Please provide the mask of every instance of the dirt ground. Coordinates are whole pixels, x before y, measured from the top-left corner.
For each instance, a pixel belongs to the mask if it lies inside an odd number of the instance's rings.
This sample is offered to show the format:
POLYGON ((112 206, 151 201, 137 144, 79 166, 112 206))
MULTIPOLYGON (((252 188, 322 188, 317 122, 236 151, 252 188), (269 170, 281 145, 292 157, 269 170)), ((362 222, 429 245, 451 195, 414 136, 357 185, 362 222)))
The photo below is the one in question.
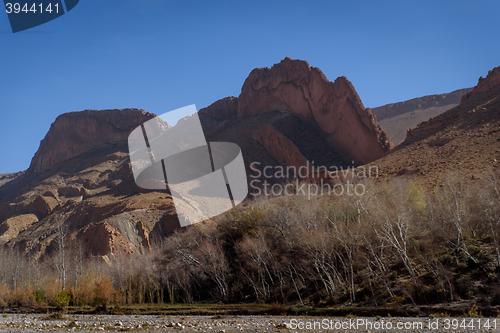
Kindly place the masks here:
POLYGON ((174 332, 182 330, 184 332, 286 332, 300 331, 305 332, 429 332, 437 333, 442 332, 500 332, 500 318, 436 318, 422 317, 406 318, 394 317, 390 318, 360 317, 349 318, 341 317, 248 316, 161 316, 139 315, 66 315, 60 319, 47 319, 46 315, 34 314, 4 314, 0 319, 0 332, 51 332, 55 331, 76 332, 102 331, 157 332, 174 332))

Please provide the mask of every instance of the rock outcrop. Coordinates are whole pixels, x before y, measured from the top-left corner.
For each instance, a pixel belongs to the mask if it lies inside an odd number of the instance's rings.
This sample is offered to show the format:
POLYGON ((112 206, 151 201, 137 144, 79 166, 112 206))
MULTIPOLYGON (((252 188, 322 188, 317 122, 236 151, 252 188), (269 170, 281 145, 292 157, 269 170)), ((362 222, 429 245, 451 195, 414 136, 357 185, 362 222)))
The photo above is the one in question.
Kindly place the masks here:
POLYGON ((11 239, 15 237, 21 232, 25 230, 32 225, 38 221, 37 215, 32 214, 21 214, 5 220, 0 224, 0 245, 2 245, 11 239))
POLYGON ((304 121, 315 127, 320 131, 327 142, 346 160, 352 160, 359 164, 367 163, 383 156, 393 145, 385 132, 378 124, 374 115, 364 107, 352 84, 344 77, 337 78, 334 82, 330 82, 318 68, 312 67, 304 61, 287 58, 270 68, 262 68, 254 69, 245 81, 238 99, 232 98, 230 107, 227 106, 227 99, 216 102, 206 109, 204 113, 216 116, 233 115, 235 105, 237 105, 237 118, 250 117, 270 111, 290 112, 296 114, 304 121))
MULTIPOLYGON (((138 254, 150 250, 150 236, 155 224, 159 222, 167 206, 172 205, 171 197, 165 192, 141 191, 134 182, 127 147, 128 136, 132 130, 155 115, 139 109, 70 112, 58 117, 41 143, 28 171, 14 175, 3 175, 4 182, 0 183, 0 243, 37 257, 51 254, 57 247, 58 227, 68 232, 68 242, 85 243, 87 254, 102 257, 115 253, 138 254)), ((167 233, 176 227, 167 226, 167 233)))
POLYGON ((266 124, 258 131, 254 134, 254 138, 261 143, 272 157, 282 165, 292 166, 298 169, 302 166, 307 166, 307 160, 293 142, 277 131, 269 125, 266 124))
POLYGON ((230 96, 217 101, 213 103, 209 106, 200 110, 199 113, 201 115, 209 115, 223 119, 226 119, 237 115, 238 105, 238 97, 230 96))
POLYGON ((142 123, 154 117, 155 115, 146 111, 137 109, 115 109, 102 111, 92 110, 87 110, 79 112, 71 112, 60 115, 51 126, 45 138, 41 141, 40 146, 33 158, 29 169, 36 173, 51 169, 60 162, 64 161, 84 153, 93 148, 107 144, 120 143, 126 143, 130 132, 136 127, 142 123))
POLYGON ((481 93, 479 92, 484 92, 497 86, 500 85, 500 66, 489 71, 486 78, 480 77, 477 85, 473 90, 462 97, 461 102, 463 102, 476 94, 481 93))

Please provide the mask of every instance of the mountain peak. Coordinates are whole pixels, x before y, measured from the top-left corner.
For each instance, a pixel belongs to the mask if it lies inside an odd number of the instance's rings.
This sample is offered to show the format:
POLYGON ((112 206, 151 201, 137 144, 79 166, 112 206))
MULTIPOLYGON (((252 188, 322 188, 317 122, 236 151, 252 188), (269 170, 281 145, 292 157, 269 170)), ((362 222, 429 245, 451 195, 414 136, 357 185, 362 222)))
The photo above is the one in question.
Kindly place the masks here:
POLYGON ((108 144, 115 144, 126 143, 128 136, 133 129, 142 123, 154 117, 154 114, 138 109, 113 109, 109 110, 86 110, 78 112, 68 112, 57 117, 45 137, 41 142, 38 150, 32 160, 29 169, 37 173, 50 169, 59 163, 84 153, 93 148, 108 144))
POLYGON ((357 164, 365 164, 383 156, 393 145, 386 133, 379 125, 370 110, 365 108, 351 82, 345 76, 340 76, 333 82, 329 81, 320 69, 311 66, 305 61, 292 59, 287 57, 270 68, 256 68, 249 74, 242 87, 240 96, 236 99, 223 99, 200 111, 200 113, 216 116, 223 119, 229 117, 247 118, 271 111, 289 112, 296 115, 305 122, 317 129, 328 143, 347 161, 353 161, 357 164))

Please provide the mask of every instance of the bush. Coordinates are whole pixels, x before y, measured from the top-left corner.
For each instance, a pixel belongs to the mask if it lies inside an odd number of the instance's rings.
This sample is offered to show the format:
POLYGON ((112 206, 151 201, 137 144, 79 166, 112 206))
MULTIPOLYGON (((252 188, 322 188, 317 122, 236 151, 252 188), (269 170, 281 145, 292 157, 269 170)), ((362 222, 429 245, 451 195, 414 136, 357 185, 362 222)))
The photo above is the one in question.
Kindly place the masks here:
POLYGON ((96 283, 96 287, 94 291, 95 295, 95 297, 93 301, 93 306, 106 305, 108 304, 115 290, 111 281, 108 276, 103 276, 100 281, 96 283))
POLYGON ((9 298, 8 302, 11 307, 33 307, 36 305, 36 301, 31 288, 26 289, 28 290, 17 289, 10 292, 9 298))
POLYGON ((39 304, 44 302, 46 298, 45 294, 43 290, 35 290, 33 293, 34 296, 37 303, 39 303, 39 304))
POLYGON ((72 296, 71 292, 64 290, 57 292, 56 293, 53 300, 52 301, 52 305, 53 305, 59 308, 63 308, 69 305, 70 301, 72 300, 72 296))

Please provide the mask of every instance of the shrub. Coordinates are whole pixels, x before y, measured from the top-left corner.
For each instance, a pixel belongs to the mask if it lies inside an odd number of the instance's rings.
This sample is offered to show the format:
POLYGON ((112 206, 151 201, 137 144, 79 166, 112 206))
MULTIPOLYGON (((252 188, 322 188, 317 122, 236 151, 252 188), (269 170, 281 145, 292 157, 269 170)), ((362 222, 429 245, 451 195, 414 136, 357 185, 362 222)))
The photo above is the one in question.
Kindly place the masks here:
POLYGON ((34 296, 37 303, 39 303, 39 304, 44 302, 46 298, 45 293, 43 290, 35 290, 33 293, 34 296))
POLYGON ((71 300, 72 300, 72 296, 71 292, 64 290, 57 292, 56 293, 53 300, 52 301, 52 305, 57 306, 55 307, 62 308, 68 306, 71 300))
POLYGON ((103 276, 100 281, 96 283, 96 287, 94 291, 95 295, 95 297, 93 301, 93 305, 95 306, 104 305, 108 304, 115 290, 111 281, 108 276, 103 276))
POLYGON ((32 288, 28 288, 25 290, 19 288, 17 289, 10 292, 10 293, 8 302, 11 307, 33 307, 36 305, 36 301, 34 296, 33 293, 32 288))

